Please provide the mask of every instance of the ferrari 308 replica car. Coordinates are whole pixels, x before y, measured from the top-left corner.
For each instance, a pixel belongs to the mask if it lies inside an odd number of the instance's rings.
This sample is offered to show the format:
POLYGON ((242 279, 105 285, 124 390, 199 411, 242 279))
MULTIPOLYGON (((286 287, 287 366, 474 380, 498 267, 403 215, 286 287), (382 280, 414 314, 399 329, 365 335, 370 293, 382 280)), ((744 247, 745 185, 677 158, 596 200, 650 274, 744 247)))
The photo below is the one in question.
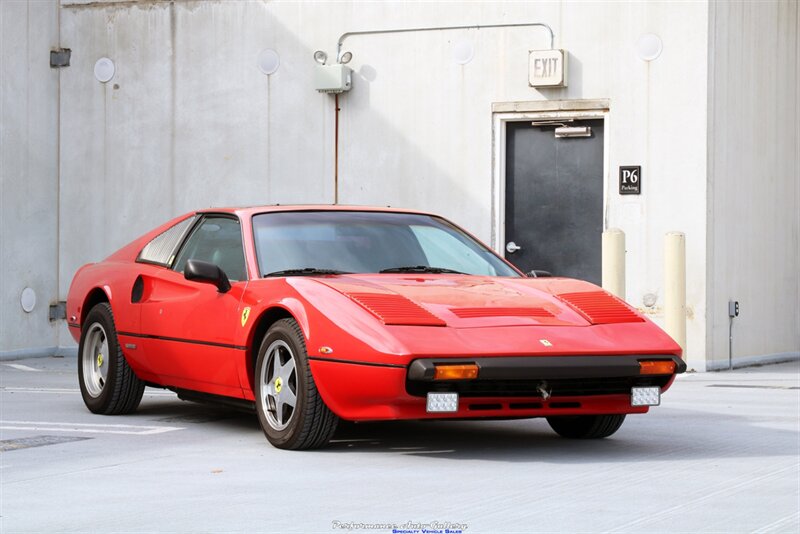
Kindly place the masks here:
POLYGON ((615 433, 628 413, 646 413, 685 368, 680 348, 668 335, 620 299, 585 281, 554 277, 528 277, 453 223, 432 214, 387 208, 287 206, 203 210, 181 216, 144 235, 102 261, 78 269, 66 300, 69 329, 79 344, 78 378, 85 405, 96 414, 126 414, 138 408, 145 386, 168 388, 187 400, 220 402, 255 410, 267 439, 278 448, 303 450, 328 444, 340 419, 355 421, 444 418, 545 418, 559 435, 571 438, 602 438, 615 433))

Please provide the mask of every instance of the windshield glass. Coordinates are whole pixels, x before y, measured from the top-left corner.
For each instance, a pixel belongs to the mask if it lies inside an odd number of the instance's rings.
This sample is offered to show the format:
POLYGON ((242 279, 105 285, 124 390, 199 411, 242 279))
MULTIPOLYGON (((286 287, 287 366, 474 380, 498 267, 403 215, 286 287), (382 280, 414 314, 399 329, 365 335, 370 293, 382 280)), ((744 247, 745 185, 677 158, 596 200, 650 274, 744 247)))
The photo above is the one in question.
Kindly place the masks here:
POLYGON ((267 213, 254 216, 253 221, 254 238, 261 276, 317 274, 398 272, 454 272, 463 274, 516 277, 521 276, 489 250, 446 221, 432 216, 388 212, 328 211, 305 211, 267 213))

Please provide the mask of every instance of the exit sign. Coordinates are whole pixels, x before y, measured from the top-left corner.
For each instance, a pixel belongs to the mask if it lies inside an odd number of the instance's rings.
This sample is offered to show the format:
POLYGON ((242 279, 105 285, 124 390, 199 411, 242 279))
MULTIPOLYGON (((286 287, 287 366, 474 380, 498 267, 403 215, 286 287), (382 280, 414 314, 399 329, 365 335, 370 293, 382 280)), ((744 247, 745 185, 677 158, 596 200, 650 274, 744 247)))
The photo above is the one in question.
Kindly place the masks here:
POLYGON ((547 50, 535 50, 529 51, 529 85, 532 87, 567 87, 567 65, 566 65, 568 54, 566 50, 558 49, 551 49, 547 50))

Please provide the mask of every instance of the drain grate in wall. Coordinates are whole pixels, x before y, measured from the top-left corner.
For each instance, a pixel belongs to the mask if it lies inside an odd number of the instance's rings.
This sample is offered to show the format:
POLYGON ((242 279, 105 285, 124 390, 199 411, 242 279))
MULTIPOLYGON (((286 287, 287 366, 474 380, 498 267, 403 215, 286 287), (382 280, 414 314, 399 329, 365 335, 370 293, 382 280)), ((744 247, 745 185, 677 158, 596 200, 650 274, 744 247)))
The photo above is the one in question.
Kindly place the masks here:
POLYGON ((17 439, 0 440, 0 452, 3 452, 28 448, 44 446, 93 439, 89 437, 59 436, 53 436, 44 435, 17 439))

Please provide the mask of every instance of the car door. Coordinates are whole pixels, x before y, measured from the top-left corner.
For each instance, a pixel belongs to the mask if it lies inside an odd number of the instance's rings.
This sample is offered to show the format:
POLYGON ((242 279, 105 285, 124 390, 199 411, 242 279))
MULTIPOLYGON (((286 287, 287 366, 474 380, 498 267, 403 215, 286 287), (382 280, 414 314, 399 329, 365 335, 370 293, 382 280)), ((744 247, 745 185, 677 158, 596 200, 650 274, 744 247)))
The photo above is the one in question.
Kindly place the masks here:
POLYGON ((148 339, 147 360, 164 385, 222 395, 240 397, 242 393, 238 375, 238 367, 244 364, 246 348, 233 345, 233 335, 240 319, 238 309, 247 284, 247 274, 242 243, 241 223, 236 216, 209 214, 200 219, 177 253, 170 269, 161 269, 151 278, 147 301, 143 303, 141 313, 142 332, 148 339), (221 293, 214 284, 188 280, 182 275, 188 259, 200 260, 217 265, 226 273, 231 283, 230 290, 221 293))

